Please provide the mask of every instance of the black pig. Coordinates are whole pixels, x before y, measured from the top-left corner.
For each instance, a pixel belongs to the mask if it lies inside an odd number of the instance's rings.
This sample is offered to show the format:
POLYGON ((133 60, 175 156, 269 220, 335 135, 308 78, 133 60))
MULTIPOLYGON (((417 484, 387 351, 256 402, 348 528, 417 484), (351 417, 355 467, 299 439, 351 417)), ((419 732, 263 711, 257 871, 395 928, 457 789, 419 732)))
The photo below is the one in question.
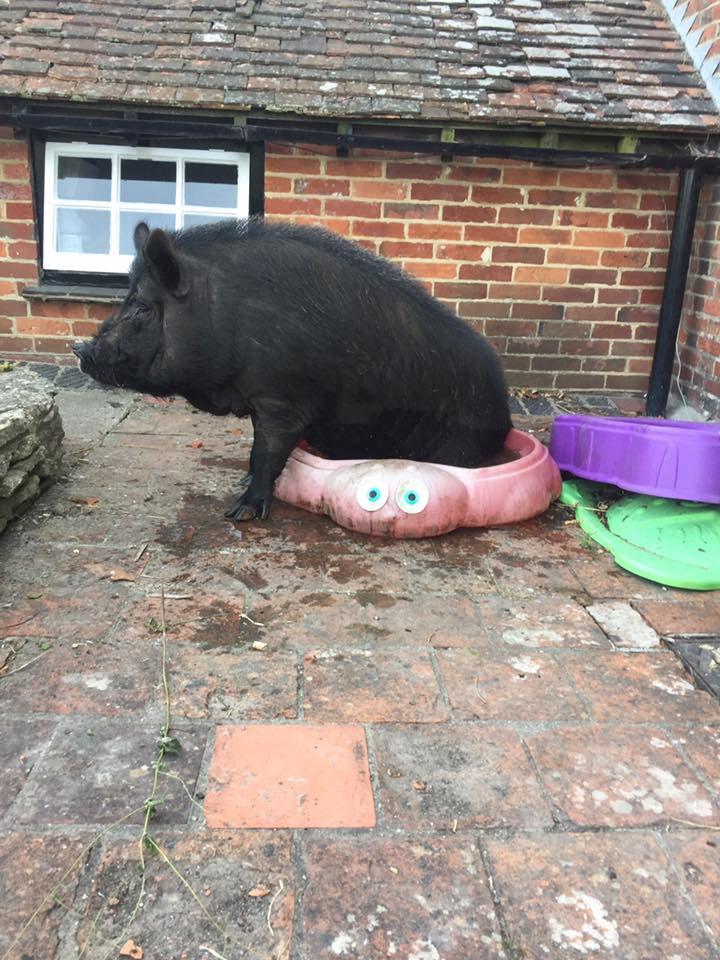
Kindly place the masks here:
POLYGON ((511 426, 506 388, 499 360, 487 341, 394 265, 325 230, 252 220, 212 224, 171 233, 139 223, 133 235, 137 254, 129 273, 130 293, 116 314, 105 320, 93 340, 73 345, 83 371, 102 383, 126 387, 159 396, 183 395, 193 406, 216 415, 251 416, 254 432, 249 472, 242 482, 242 493, 225 515, 237 521, 268 516, 275 481, 300 438, 329 458, 402 458, 476 467, 500 449, 511 426))

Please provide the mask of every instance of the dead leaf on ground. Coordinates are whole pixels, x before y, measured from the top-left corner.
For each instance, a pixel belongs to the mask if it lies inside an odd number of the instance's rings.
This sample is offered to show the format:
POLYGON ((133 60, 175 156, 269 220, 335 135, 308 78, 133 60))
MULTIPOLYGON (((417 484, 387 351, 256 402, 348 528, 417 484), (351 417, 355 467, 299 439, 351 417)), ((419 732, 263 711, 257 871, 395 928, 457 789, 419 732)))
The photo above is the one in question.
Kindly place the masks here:
POLYGON ((259 884, 248 892, 249 897, 257 898, 261 898, 267 896, 271 892, 269 887, 263 884, 259 884))
POLYGON ((69 496, 70 501, 78 505, 85 506, 91 508, 97 506, 100 502, 100 497, 89 497, 69 496))
POLYGON ((204 441, 200 439, 195 439, 188 445, 192 448, 199 449, 197 448, 202 448, 204 445, 204 441))
POLYGON ((413 787, 416 791, 421 792, 427 790, 427 783, 421 780, 417 780, 413 782, 413 787))
POLYGON ((251 645, 252 650, 260 651, 265 650, 267 646, 267 642, 258 641, 254 641, 251 645))
POLYGON ((133 958, 131 960, 142 960, 144 953, 142 948, 132 940, 128 940, 122 947, 119 952, 120 956, 133 958))
POLYGON ((133 582, 136 580, 136 576, 121 569, 111 571, 110 580, 114 582, 133 582))

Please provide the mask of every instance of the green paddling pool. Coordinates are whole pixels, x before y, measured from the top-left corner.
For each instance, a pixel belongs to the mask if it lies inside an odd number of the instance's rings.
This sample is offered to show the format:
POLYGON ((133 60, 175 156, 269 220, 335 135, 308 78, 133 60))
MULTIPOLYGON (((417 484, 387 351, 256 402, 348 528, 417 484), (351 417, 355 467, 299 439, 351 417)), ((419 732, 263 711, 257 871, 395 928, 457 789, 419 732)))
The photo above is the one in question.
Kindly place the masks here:
POLYGON ((609 551, 620 566, 640 576, 665 585, 695 590, 720 590, 720 506, 691 501, 680 501, 637 494, 627 494, 609 506, 606 512, 598 507, 600 503, 618 494, 617 488, 600 485, 584 480, 570 479, 564 481, 560 500, 574 508, 579 525, 589 536, 609 551))

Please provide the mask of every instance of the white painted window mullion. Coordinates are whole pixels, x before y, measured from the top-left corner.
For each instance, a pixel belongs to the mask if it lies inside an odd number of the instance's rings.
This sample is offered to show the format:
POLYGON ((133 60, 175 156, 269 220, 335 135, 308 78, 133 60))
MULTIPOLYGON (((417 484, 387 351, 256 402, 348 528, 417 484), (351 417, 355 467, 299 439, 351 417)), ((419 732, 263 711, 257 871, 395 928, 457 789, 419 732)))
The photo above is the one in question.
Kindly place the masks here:
POLYGON ((110 228, 111 232, 110 241, 110 256, 116 259, 119 255, 120 244, 119 233, 119 210, 120 188, 120 154, 119 150, 115 150, 112 157, 111 176, 111 187, 110 228))
POLYGON ((249 180, 249 155, 215 150, 178 150, 167 148, 143 148, 135 149, 114 145, 76 143, 48 143, 46 147, 45 168, 45 196, 43 214, 44 235, 43 240, 43 265, 47 268, 91 273, 96 272, 125 273, 133 257, 120 254, 120 218, 122 212, 137 211, 139 217, 150 212, 142 209, 142 204, 121 201, 121 159, 173 160, 175 164, 175 204, 159 204, 150 206, 154 213, 173 214, 176 228, 182 228, 186 213, 220 219, 226 217, 242 217, 247 216, 249 180), (62 253, 58 251, 56 233, 57 211, 61 208, 92 209, 110 211, 110 254, 62 253), (110 201, 60 199, 57 195, 60 156, 111 158, 111 188, 110 201), (235 166, 238 174, 238 189, 235 206, 231 207, 214 207, 186 204, 184 192, 187 162, 191 160, 235 166))

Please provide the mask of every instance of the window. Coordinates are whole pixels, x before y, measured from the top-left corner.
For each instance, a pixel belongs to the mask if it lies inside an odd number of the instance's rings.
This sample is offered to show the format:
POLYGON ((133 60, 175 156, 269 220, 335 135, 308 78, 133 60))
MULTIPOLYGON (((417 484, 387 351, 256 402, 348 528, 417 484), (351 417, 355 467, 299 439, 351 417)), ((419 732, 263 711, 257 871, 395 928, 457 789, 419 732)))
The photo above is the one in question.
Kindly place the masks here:
POLYGON ((43 247, 43 269, 120 275, 126 273, 134 256, 133 231, 138 221, 145 220, 150 226, 173 230, 219 220, 248 216, 249 158, 247 154, 234 152, 100 146, 86 143, 47 143, 45 154, 45 185, 43 247))

